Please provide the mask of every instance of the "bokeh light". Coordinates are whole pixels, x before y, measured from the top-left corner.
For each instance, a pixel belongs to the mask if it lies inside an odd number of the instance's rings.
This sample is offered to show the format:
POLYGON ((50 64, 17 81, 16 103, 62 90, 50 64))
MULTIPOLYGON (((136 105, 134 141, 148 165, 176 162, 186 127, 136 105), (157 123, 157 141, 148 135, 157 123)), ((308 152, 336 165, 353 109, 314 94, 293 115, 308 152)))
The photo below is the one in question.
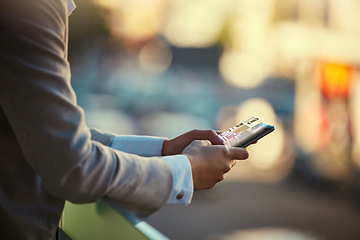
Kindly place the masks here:
POLYGON ((248 54, 240 51, 232 50, 226 50, 222 55, 220 59, 219 66, 220 71, 225 80, 229 85, 241 88, 253 88, 259 86, 265 79, 270 73, 270 66, 261 59, 262 58, 252 54, 248 54))
POLYGON ((354 144, 352 150, 353 160, 358 169, 360 169, 360 107, 359 109, 360 103, 360 74, 357 74, 357 76, 355 80, 356 84, 354 85, 353 98, 351 102, 350 108, 351 110, 351 115, 352 130, 354 133, 354 144))
POLYGON ((124 135, 132 134, 136 134, 137 132, 136 126, 133 119, 127 114, 116 109, 106 108, 92 108, 86 111, 86 121, 88 126, 93 128, 102 129, 102 130, 116 133, 120 133, 124 135))
POLYGON ((274 14, 274 0, 270 0, 266 1, 262 0, 257 1, 245 0, 232 1, 229 19, 229 39, 227 44, 232 48, 255 54, 264 53, 269 51, 269 45, 271 45, 269 35, 271 32, 273 26, 274 14), (265 39, 266 44, 263 43, 265 39))
POLYGON ((144 0, 124 1, 114 1, 108 0, 103 2, 99 1, 100 4, 110 9, 112 13, 110 16, 110 28, 113 34, 120 39, 124 39, 128 41, 143 41, 154 37, 160 30, 162 26, 164 14, 164 8, 166 8, 168 1, 166 0, 157 0, 149 2, 144 0))
POLYGON ((247 161, 240 161, 227 175, 226 180, 243 180, 259 182, 276 182, 281 180, 288 175, 294 163, 292 144, 285 144, 290 143, 287 138, 284 127, 281 121, 277 116, 272 106, 267 100, 260 98, 250 98, 238 106, 228 105, 224 107, 219 111, 217 119, 218 125, 222 131, 226 130, 231 127, 247 119, 252 116, 256 116, 262 118, 267 123, 275 126, 275 131, 271 133, 267 136, 261 139, 255 144, 248 147, 248 149, 250 156, 247 161))
POLYGON ((156 73, 160 73, 165 71, 169 66, 171 62, 172 58, 172 53, 170 48, 168 44, 162 41, 153 41, 144 45, 141 49, 139 53, 139 62, 142 68, 150 72, 156 73))
POLYGON ((319 88, 322 94, 327 98, 347 98, 351 95, 353 88, 355 73, 355 69, 347 64, 343 63, 331 62, 319 62, 316 71, 319 76, 315 79, 319 81, 318 82, 319 88))
POLYGON ((139 123, 139 127, 142 133, 153 136, 160 136, 169 138, 173 138, 188 131, 192 129, 209 129, 211 125, 209 120, 205 118, 199 117, 193 115, 182 113, 162 112, 157 112, 151 113, 145 116, 141 119, 139 123))
MULTIPOLYGON (((221 108, 217 114, 216 121, 216 123, 217 129, 221 131, 225 131, 238 124, 238 123, 235 118, 238 107, 239 106, 233 105, 226 105, 221 108)), ((243 118, 242 122, 244 120, 243 118)))
POLYGON ((283 127, 281 123, 277 118, 273 108, 269 103, 269 102, 263 99, 250 99, 243 103, 239 108, 236 117, 237 122, 240 122, 249 117, 247 116, 256 116, 261 118, 266 121, 264 122, 275 126, 275 131, 268 136, 260 140, 253 146, 249 150, 251 157, 250 161, 256 168, 263 169, 270 169, 280 164, 278 162, 283 160, 281 155, 285 144, 284 139, 285 141, 284 131, 283 127))
POLYGON ((282 228, 276 227, 267 227, 263 228, 251 229, 243 230, 239 230, 219 239, 220 240, 266 240, 264 239, 273 240, 319 240, 320 238, 309 233, 305 232, 295 229, 282 228))
POLYGON ((307 94, 297 101, 297 112, 295 116, 295 137, 299 148, 306 153, 310 153, 315 151, 321 148, 322 143, 328 141, 328 136, 324 133, 320 134, 324 122, 321 122, 321 115, 322 111, 320 106, 321 96, 319 92, 313 91, 312 92, 308 91, 307 94))
POLYGON ((162 33, 171 44, 180 47, 208 47, 215 44, 219 40, 222 29, 227 16, 227 12, 230 1, 228 0, 221 1, 213 0, 173 0, 171 4, 163 29, 162 33))

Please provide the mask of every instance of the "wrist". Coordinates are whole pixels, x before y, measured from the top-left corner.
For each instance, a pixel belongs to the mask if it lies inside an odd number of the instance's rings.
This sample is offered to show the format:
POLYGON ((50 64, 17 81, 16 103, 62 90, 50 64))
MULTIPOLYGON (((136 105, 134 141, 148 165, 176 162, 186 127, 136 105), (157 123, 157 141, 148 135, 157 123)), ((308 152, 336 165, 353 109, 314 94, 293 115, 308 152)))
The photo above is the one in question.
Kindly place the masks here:
POLYGON ((170 154, 168 154, 169 141, 171 140, 165 139, 164 138, 162 149, 162 156, 166 156, 170 154))

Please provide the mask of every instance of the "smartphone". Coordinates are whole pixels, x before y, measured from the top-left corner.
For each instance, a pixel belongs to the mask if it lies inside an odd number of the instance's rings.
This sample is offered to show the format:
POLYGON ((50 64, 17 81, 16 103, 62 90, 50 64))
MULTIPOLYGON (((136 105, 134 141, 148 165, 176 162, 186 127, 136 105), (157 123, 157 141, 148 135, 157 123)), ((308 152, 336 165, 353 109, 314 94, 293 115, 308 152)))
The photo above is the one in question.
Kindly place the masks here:
POLYGON ((239 147, 244 148, 256 142, 263 137, 274 131, 275 127, 271 125, 263 123, 263 119, 257 117, 253 117, 231 128, 227 131, 219 135, 224 139, 225 143, 233 147, 239 147))

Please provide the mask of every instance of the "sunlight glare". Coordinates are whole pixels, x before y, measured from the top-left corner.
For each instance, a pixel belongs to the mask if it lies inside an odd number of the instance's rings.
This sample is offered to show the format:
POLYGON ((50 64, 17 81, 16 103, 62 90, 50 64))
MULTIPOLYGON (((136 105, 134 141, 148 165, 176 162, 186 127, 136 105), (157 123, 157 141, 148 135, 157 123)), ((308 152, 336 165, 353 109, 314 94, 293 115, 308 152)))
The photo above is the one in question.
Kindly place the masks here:
POLYGON ((281 157, 282 151, 283 153, 285 135, 283 125, 277 117, 275 113, 273 108, 269 102, 263 99, 258 98, 254 98, 248 100, 238 107, 238 111, 236 117, 238 123, 251 116, 256 116, 261 118, 266 121, 264 122, 275 126, 275 131, 268 136, 260 140, 253 146, 249 150, 251 158, 251 162, 256 168, 263 169, 268 169, 272 168, 280 163, 284 159, 281 157))
POLYGON ((267 61, 259 56, 253 54, 249 54, 235 50, 226 50, 222 55, 219 62, 219 68, 222 76, 227 83, 232 86, 243 88, 253 88, 258 86, 263 83, 266 77, 270 75, 271 68, 267 61))
POLYGON ((155 41, 149 43, 142 47, 139 54, 139 61, 142 68, 150 72, 156 73, 160 73, 165 71, 169 66, 171 62, 172 58, 172 53, 170 47, 164 42, 155 41))
POLYGON ((227 13, 227 4, 232 1, 225 0, 221 1, 213 0, 188 0, 186 1, 182 0, 173 1, 168 13, 168 17, 164 23, 163 33, 167 40, 172 44, 179 47, 208 47, 213 45, 217 41, 222 30, 227 13))

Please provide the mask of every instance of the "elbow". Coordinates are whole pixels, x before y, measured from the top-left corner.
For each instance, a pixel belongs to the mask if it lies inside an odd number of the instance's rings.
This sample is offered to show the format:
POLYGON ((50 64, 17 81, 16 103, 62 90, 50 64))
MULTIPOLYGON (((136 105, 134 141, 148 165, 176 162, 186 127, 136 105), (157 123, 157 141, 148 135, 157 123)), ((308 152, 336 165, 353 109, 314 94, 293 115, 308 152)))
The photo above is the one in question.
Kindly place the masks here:
POLYGON ((43 183, 47 190, 54 195, 70 202, 75 203, 87 203, 94 202, 105 195, 107 187, 106 180, 107 179, 103 179, 105 175, 100 173, 101 167, 102 164, 95 164, 87 159, 83 162, 77 162, 66 169, 61 169, 58 171, 53 171, 53 173, 47 173, 43 179, 43 183))
POLYGON ((105 194, 101 190, 90 187, 95 184, 91 184, 85 183, 83 179, 79 179, 73 176, 66 175, 61 178, 56 180, 55 178, 50 181, 44 181, 44 185, 47 190, 48 191, 55 196, 65 200, 73 203, 80 204, 95 202, 105 194))

